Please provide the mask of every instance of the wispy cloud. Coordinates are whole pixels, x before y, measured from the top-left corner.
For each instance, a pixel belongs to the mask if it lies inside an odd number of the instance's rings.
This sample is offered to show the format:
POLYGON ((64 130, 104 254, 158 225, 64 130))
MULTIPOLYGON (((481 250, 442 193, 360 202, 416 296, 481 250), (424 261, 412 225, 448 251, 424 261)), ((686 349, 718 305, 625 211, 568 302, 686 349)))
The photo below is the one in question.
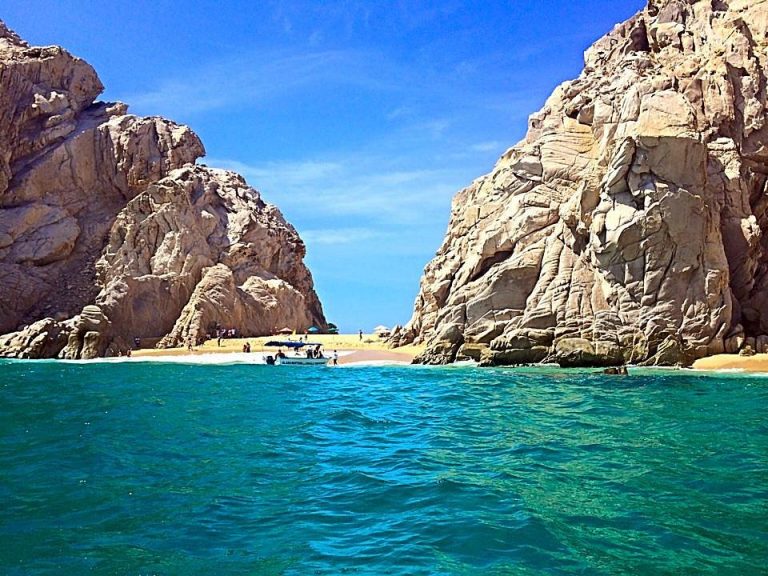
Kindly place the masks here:
POLYGON ((503 151, 504 144, 499 141, 490 141, 486 142, 482 142, 474 144, 469 147, 471 151, 478 152, 498 152, 503 151))
POLYGON ((263 164, 248 164, 233 160, 210 158, 205 160, 206 164, 236 171, 246 177, 249 183, 262 192, 265 200, 277 204, 295 222, 310 222, 324 219, 343 229, 352 221, 360 218, 388 229, 434 218, 438 213, 440 220, 444 218, 460 174, 452 169, 406 169, 393 164, 391 159, 361 155, 355 155, 334 161, 270 162, 263 164))
MULTIPOLYGON (((246 53, 226 54, 193 68, 181 69, 142 92, 116 94, 115 98, 128 102, 135 113, 151 115, 159 114, 174 118, 184 118, 224 109, 234 112, 245 107, 255 109, 282 104, 283 100, 293 95, 315 96, 322 101, 340 97, 339 88, 353 88, 348 92, 354 96, 360 91, 378 95, 382 107, 381 116, 389 121, 408 122, 439 137, 452 125, 453 119, 434 112, 447 109, 455 112, 498 108, 500 99, 505 110, 531 101, 526 85, 531 81, 521 73, 518 90, 513 94, 501 87, 491 88, 485 83, 496 66, 494 61, 461 62, 454 71, 422 70, 416 62, 395 59, 374 48, 321 49, 323 31, 315 30, 309 34, 305 45, 300 47, 253 51, 246 53)), ((507 83, 515 76, 507 74, 507 83)))
POLYGON ((404 118, 413 117, 415 114, 415 110, 408 106, 399 106, 387 113, 386 119, 392 121, 404 118))
POLYGON ((375 73, 377 55, 363 51, 347 50, 272 52, 234 56, 214 61, 165 80, 147 92, 119 95, 119 99, 128 102, 141 113, 148 114, 188 115, 221 108, 246 105, 258 107, 288 94, 304 91, 314 87, 322 87, 327 90, 339 85, 354 85, 376 90, 386 90, 382 75, 375 73))
POLYGON ((237 172, 256 185, 271 186, 277 184, 287 189, 296 190, 302 188, 315 186, 319 182, 323 182, 340 177, 344 166, 336 162, 327 162, 314 160, 277 162, 273 161, 257 164, 250 164, 236 160, 211 158, 204 161, 214 167, 220 167, 237 172))
POLYGON ((311 229, 302 231, 302 237, 306 243, 316 245, 334 245, 358 243, 381 237, 381 232, 365 228, 330 228, 328 229, 311 229))

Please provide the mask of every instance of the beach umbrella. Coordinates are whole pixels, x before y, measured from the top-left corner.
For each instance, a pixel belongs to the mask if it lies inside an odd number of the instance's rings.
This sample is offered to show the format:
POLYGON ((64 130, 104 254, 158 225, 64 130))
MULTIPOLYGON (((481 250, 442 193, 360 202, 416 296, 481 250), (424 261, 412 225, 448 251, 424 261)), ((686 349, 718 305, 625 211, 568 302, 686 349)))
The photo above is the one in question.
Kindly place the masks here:
POLYGON ((376 333, 384 332, 388 332, 390 331, 386 326, 380 325, 374 329, 375 334, 376 333))
POLYGON ((278 334, 290 334, 294 331, 286 326, 278 331, 278 334))
POLYGON ((320 328, 319 328, 316 326, 312 326, 308 328, 308 332, 311 333, 316 333, 320 332, 320 328))

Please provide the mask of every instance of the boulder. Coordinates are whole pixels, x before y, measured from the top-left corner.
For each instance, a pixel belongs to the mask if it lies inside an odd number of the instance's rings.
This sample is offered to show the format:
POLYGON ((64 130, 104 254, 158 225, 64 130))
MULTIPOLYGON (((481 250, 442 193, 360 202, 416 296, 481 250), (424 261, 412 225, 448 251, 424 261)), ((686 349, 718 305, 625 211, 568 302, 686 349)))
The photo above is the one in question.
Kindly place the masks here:
POLYGON ((489 348, 487 344, 469 343, 464 343, 459 349, 456 356, 456 361, 461 361, 472 360, 479 363, 483 357, 488 354, 489 348))
POLYGON ((574 367, 581 366, 598 367, 623 365, 624 361, 618 349, 606 346, 602 347, 583 338, 562 338, 555 342, 552 360, 556 362, 562 367, 574 367))
POLYGON ((416 358, 416 362, 424 364, 444 364, 452 362, 456 359, 459 350, 464 342, 462 333, 458 325, 452 323, 444 326, 437 338, 435 345, 425 352, 416 358))
POLYGON ((523 349, 507 348, 496 350, 491 349, 481 357, 480 365, 485 366, 516 365, 527 365, 540 363, 548 357, 549 353, 549 349, 544 346, 531 346, 533 347, 523 349))
POLYGON ((645 363, 647 365, 670 366, 681 366, 686 367, 692 365, 694 358, 685 348, 678 336, 667 336, 660 344, 655 355, 648 359, 645 363))
POLYGON ((69 327, 51 318, 44 318, 25 327, 19 331, 0 336, 0 357, 19 358, 46 358, 57 357, 60 352, 67 344, 69 332, 69 327))
POLYGON ((93 305, 86 305, 80 313, 68 321, 64 322, 68 332, 67 345, 59 352, 58 356, 67 359, 90 359, 103 356, 112 338, 112 324, 99 306, 93 305))
POLYGON ((750 356, 754 356, 756 353, 752 346, 751 347, 748 343, 740 350, 739 355, 742 356, 748 357, 750 356))

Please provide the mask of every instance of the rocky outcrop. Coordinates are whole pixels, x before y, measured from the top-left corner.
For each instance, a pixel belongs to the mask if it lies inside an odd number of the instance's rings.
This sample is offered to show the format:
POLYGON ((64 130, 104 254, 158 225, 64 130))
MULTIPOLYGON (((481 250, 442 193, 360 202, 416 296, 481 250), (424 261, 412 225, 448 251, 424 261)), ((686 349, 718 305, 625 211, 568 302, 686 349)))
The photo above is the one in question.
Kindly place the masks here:
POLYGON ((298 235, 275 207, 263 202, 259 194, 234 173, 200 166, 188 166, 174 171, 128 203, 115 220, 102 256, 96 265, 98 283, 105 287, 95 301, 124 333, 145 337, 147 324, 155 325, 155 333, 165 334, 161 345, 168 347, 181 345, 189 340, 198 343, 217 326, 234 327, 247 334, 270 334, 283 325, 300 328, 323 322, 321 306, 312 288, 312 279, 302 260, 306 250, 298 235))
POLYGON ((442 363, 465 357, 479 357, 485 365, 547 361, 570 365, 605 365, 625 363, 688 364, 699 357, 741 347, 747 337, 762 343, 768 333, 768 232, 766 71, 768 64, 768 1, 651 0, 646 9, 616 28, 587 51, 582 76, 558 87, 540 112, 531 116, 526 138, 503 155, 491 172, 457 194, 453 202, 448 233, 434 260, 426 266, 412 319, 396 338, 396 345, 414 341, 428 344, 421 362, 442 363))
POLYGON ((264 334, 284 325, 299 330, 326 323, 309 272, 303 263, 305 247, 295 230, 238 175, 193 164, 205 152, 201 142, 189 128, 158 117, 143 118, 127 114, 126 104, 94 102, 103 87, 92 67, 58 47, 30 47, 0 21, 0 235, 0 335, 0 356, 90 358, 127 348, 135 337, 162 338, 163 345, 174 346, 190 340, 199 341, 217 325, 236 328, 246 335, 264 334))

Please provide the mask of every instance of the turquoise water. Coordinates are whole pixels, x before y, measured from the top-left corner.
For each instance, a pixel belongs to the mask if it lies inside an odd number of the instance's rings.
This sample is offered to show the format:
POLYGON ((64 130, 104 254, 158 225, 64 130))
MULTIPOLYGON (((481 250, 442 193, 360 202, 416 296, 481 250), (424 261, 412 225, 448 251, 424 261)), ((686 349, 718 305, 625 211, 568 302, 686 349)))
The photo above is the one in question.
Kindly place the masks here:
POLYGON ((67 574, 517 574, 767 574, 768 554, 768 378, 658 371, 622 377, 541 369, 367 367, 334 369, 146 363, 77 363, 0 361, 0 573, 8 575, 67 574))

